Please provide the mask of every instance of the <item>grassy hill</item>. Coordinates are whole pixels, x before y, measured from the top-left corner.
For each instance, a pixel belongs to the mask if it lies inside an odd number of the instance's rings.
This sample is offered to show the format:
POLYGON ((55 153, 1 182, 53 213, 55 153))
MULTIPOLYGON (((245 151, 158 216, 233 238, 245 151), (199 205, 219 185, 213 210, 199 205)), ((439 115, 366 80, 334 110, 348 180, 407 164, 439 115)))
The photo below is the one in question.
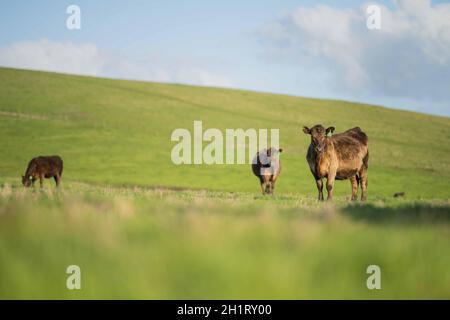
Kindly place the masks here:
POLYGON ((352 103, 233 90, 103 79, 0 68, 0 275, 0 299, 31 298, 104 298, 209 299, 390 298, 450 298, 450 119, 352 103), (170 158, 172 131, 177 128, 192 128, 194 120, 202 120, 204 128, 279 128, 282 148, 283 171, 278 183, 276 196, 259 196, 259 186, 248 165, 213 166, 173 165, 170 158), (318 124, 336 127, 338 132, 358 125, 368 134, 370 147, 369 190, 367 203, 349 203, 350 187, 348 182, 336 182, 337 196, 333 203, 317 203, 315 185, 304 158, 310 138, 302 133, 301 126, 318 124), (46 181, 44 190, 23 189, 19 179, 32 156, 58 154, 64 158, 62 188, 56 191, 52 181, 46 181), (81 290, 66 289, 67 267, 75 264, 81 268, 81 290), (381 290, 369 290, 366 285, 368 265, 378 265, 381 269, 381 290), (406 192, 405 199, 392 198, 394 192, 406 192))
MULTIPOLYGON (((391 197, 394 192, 405 192, 409 198, 450 199, 450 119, 340 101, 321 100, 235 90, 103 79, 0 68, 0 150, 0 178, 16 183, 26 167, 28 160, 37 155, 60 154, 65 162, 64 180, 123 185, 166 186, 233 191, 259 192, 257 181, 252 175, 248 165, 217 166, 173 165, 169 155, 175 143, 170 141, 171 132, 177 128, 186 128, 193 132, 193 120, 203 120, 203 128, 257 128, 280 128, 280 144, 285 151, 282 157, 283 172, 277 187, 279 193, 299 193, 305 195, 316 195, 315 185, 304 158, 310 138, 301 132, 302 125, 321 124, 336 127, 337 132, 356 126, 363 128, 370 140, 369 196, 373 198, 391 197)), ((349 182, 337 182, 337 195, 349 195, 349 182)))

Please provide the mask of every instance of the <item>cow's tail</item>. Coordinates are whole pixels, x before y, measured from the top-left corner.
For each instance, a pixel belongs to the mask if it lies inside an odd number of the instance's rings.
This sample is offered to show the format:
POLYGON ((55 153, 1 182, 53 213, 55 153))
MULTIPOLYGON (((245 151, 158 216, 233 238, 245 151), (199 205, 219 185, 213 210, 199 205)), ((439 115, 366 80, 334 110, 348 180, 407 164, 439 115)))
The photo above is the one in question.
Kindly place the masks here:
POLYGON ((369 152, 367 149, 367 153, 366 155, 363 159, 363 166, 366 168, 364 169, 368 169, 369 163, 368 165, 369 157, 369 152))

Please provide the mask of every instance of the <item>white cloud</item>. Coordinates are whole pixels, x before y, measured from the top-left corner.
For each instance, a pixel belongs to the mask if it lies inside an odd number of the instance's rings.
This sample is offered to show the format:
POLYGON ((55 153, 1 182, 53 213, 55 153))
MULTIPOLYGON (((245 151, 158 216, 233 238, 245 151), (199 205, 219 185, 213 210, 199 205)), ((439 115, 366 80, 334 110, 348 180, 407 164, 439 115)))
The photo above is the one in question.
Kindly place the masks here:
POLYGON ((96 45, 87 43, 83 44, 77 44, 70 42, 56 42, 43 39, 39 41, 18 42, 8 46, 0 48, 0 65, 6 67, 59 72, 75 74, 141 80, 163 82, 173 82, 208 86, 229 87, 234 84, 228 78, 210 71, 203 65, 197 61, 185 59, 178 59, 161 55, 151 54, 138 58, 100 50, 96 45))
POLYGON ((34 42, 19 42, 7 47, 0 48, 0 65, 10 67, 38 70, 42 70, 60 72, 89 75, 99 75, 104 65, 105 61, 101 56, 96 46, 92 44, 74 44, 69 42, 63 43, 54 42, 46 40, 41 40, 34 42))
POLYGON ((340 9, 327 6, 301 7, 284 15, 262 28, 260 38, 273 59, 275 55, 278 59, 282 58, 292 64, 302 65, 309 64, 314 68, 326 70, 331 80, 327 85, 337 91, 341 90, 354 95, 367 94, 423 100, 438 101, 449 100, 450 93, 450 4, 431 5, 430 0, 395 0, 395 10, 381 5, 381 30, 369 30, 366 26, 366 8, 369 3, 357 9, 340 9))
POLYGON ((108 77, 162 82, 191 84, 204 86, 233 87, 233 82, 226 77, 210 71, 208 63, 184 57, 181 59, 176 57, 152 53, 144 56, 131 58, 128 56, 110 55, 107 63, 104 69, 104 74, 108 77))

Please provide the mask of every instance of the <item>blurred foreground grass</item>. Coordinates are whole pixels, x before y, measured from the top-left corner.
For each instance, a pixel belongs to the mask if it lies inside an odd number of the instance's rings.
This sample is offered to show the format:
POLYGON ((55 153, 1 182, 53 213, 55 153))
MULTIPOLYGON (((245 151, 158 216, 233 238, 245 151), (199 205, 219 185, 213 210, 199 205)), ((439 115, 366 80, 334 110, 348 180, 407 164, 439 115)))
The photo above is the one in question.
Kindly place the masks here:
POLYGON ((445 200, 432 201, 378 200, 364 204, 351 204, 341 197, 334 205, 318 204, 315 199, 289 194, 273 197, 262 197, 247 193, 109 187, 81 184, 73 182, 58 192, 49 187, 42 191, 35 191, 4 185, 0 190, 0 299, 29 298, 52 298, 72 299, 85 298, 214 299, 218 298, 253 299, 352 298, 450 298, 450 202, 445 200), (373 264, 380 265, 382 274, 382 289, 370 291, 366 286, 366 267, 373 264), (73 264, 81 266, 82 289, 70 291, 66 287, 66 267, 73 264))

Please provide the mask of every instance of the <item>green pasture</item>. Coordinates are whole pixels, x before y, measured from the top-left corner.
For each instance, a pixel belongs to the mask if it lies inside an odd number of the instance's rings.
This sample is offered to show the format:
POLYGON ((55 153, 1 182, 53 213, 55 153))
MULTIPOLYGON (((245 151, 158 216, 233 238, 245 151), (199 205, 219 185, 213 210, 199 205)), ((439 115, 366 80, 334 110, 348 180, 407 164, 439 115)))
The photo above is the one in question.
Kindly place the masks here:
POLYGON ((236 90, 115 80, 0 68, 0 298, 61 299, 97 298, 146 299, 290 299, 343 298, 396 299, 427 298, 450 299, 450 119, 404 111, 341 101, 321 100, 236 90), (173 129, 186 128, 192 132, 194 120, 202 120, 204 129, 279 129, 283 168, 274 196, 260 196, 258 183, 248 165, 173 165, 170 156, 174 143, 170 139, 173 129), (350 182, 337 182, 334 203, 317 203, 315 184, 304 159, 310 138, 301 132, 302 125, 311 125, 336 126, 337 133, 358 125, 368 134, 370 152, 368 202, 350 203, 350 182), (56 191, 53 181, 46 180, 44 189, 25 189, 20 184, 20 176, 33 156, 59 154, 64 160, 62 187, 56 191), (66 269, 70 264, 81 267, 81 290, 68 290, 66 269), (378 265, 381 269, 381 290, 369 290, 366 285, 368 265, 378 265), (393 198, 395 192, 405 192, 404 198, 393 198))

